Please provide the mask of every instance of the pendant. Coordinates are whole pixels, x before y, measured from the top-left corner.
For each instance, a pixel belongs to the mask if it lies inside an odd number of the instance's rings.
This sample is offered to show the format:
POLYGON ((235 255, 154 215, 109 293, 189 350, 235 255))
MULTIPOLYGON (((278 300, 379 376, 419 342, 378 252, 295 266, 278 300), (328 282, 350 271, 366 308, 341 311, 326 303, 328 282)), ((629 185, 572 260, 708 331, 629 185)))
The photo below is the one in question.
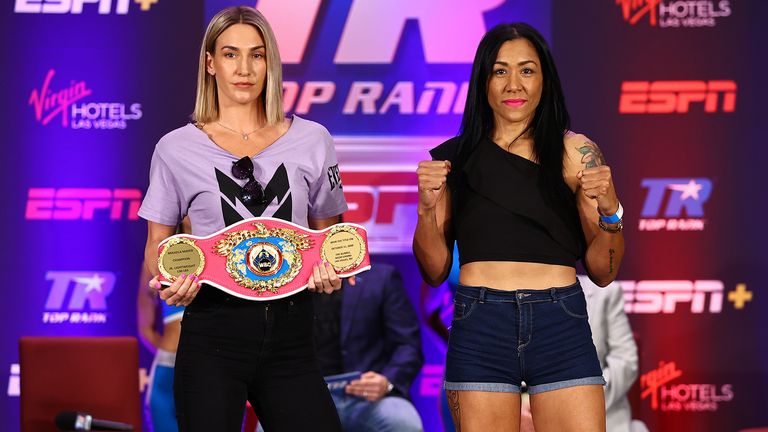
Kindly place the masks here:
POLYGON ((248 135, 244 134, 243 137, 244 140, 248 140, 248 135))

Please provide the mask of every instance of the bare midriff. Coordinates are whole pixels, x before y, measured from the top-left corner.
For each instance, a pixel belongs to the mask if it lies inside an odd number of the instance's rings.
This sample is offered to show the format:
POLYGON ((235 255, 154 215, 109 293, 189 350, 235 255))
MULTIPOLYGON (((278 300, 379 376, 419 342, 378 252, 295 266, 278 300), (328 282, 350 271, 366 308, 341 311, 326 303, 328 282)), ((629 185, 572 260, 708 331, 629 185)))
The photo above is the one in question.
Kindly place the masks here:
POLYGON ((466 286, 479 286, 502 290, 533 289, 546 289, 554 287, 564 287, 576 283, 576 271, 574 267, 548 264, 521 262, 495 261, 479 261, 465 264, 460 267, 459 283, 466 286))

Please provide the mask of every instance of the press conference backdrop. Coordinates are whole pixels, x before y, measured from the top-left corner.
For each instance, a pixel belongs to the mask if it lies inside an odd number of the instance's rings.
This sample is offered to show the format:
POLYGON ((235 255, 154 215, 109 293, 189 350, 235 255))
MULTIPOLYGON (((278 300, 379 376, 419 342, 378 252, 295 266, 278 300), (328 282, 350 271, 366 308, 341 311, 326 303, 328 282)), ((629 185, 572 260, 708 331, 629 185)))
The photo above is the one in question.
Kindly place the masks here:
MULTIPOLYGON (((452 303, 446 288, 423 289, 410 248, 417 203, 415 168, 428 149, 458 132, 474 51, 484 31, 501 22, 526 21, 538 28, 551 43, 576 130, 593 138, 603 149, 625 209, 626 256, 620 274, 628 314, 641 346, 635 417, 653 431, 733 431, 768 426, 768 362, 766 301, 763 296, 768 230, 765 226, 767 176, 762 110, 768 96, 765 22, 768 18, 768 2, 753 0, 508 0, 260 0, 257 5, 274 27, 284 63, 285 110, 324 124, 335 137, 349 210, 344 219, 367 226, 374 261, 395 263, 402 271, 414 306, 450 319, 452 303)), ((147 186, 149 159, 160 136, 188 122, 194 99, 198 50, 207 20, 232 2, 217 0, 11 0, 3 6, 1 30, 6 49, 1 72, 3 84, 3 233, 2 269, 6 282, 1 297, 0 364, 7 372, 7 391, 0 405, 1 430, 19 430, 18 338, 22 335, 136 335, 136 292, 147 225, 136 213, 147 186)), ((413 398, 428 431, 443 430, 438 410, 445 344, 431 329, 423 327, 426 364, 413 387, 413 398)), ((144 351, 141 364, 148 367, 151 357, 144 351)))

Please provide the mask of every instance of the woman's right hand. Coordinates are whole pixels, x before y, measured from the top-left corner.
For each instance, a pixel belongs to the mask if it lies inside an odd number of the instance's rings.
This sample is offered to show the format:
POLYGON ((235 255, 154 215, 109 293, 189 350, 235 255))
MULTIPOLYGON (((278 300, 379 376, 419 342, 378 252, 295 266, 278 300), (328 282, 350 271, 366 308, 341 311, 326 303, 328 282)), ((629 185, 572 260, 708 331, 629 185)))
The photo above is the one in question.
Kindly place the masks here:
POLYGON ((148 282, 150 287, 159 291, 159 297, 169 305, 174 306, 187 306, 192 302, 199 291, 200 287, 199 278, 195 275, 180 275, 170 286, 164 287, 159 281, 157 275, 148 282))
POLYGON ((445 189, 447 180, 447 176, 451 169, 451 165, 450 161, 436 161, 430 160, 420 162, 417 169, 419 198, 419 210, 430 210, 434 208, 445 189))

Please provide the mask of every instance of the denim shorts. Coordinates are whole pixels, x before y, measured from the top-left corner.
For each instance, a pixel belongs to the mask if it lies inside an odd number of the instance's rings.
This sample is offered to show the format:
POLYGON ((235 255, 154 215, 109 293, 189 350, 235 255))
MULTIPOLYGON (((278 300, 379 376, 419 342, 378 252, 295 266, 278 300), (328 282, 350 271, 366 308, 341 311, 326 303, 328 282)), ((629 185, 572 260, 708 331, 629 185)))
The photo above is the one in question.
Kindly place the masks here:
POLYGON ((604 385, 605 383, 588 322, 585 295, 577 282, 567 287, 537 290, 527 289, 507 291, 481 287, 459 286, 455 295, 454 316, 450 334, 446 364, 444 389, 453 390, 519 393, 522 380, 526 383, 530 394, 582 385, 604 385))

